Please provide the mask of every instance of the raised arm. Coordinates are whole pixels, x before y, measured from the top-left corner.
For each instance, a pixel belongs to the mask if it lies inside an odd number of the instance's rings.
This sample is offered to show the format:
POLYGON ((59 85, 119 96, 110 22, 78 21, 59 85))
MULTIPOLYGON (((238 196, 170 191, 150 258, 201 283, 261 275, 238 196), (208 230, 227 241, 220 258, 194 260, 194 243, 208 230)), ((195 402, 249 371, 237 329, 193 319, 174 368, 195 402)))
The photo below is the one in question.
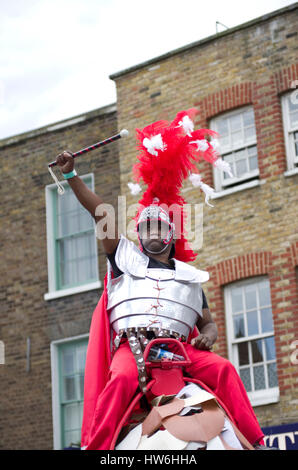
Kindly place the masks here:
MULTIPOLYGON (((104 251, 108 254, 113 253, 117 246, 119 240, 119 236, 117 232, 117 228, 115 226, 115 220, 111 220, 112 215, 105 210, 100 210, 100 206, 104 207, 104 201, 97 195, 90 190, 79 176, 75 175, 67 180, 74 193, 79 201, 88 211, 97 223, 97 236, 102 240, 104 251), (107 226, 115 227, 112 234, 105 236, 107 232, 107 226), (104 225, 100 223, 104 220, 106 222, 104 225), (98 233, 99 230, 102 233, 98 233)), ((56 162, 63 174, 71 173, 74 169, 74 159, 69 151, 66 151, 56 157, 56 162)))

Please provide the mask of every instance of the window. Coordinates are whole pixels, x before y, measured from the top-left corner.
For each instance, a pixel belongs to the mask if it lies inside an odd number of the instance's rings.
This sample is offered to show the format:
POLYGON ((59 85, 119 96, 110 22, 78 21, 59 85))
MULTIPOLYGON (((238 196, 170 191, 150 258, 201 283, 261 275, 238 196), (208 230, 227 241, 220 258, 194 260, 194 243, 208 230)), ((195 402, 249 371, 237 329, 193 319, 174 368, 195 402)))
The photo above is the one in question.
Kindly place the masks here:
POLYGON ((230 164, 234 177, 230 177, 227 173, 214 169, 214 178, 216 191, 221 191, 237 184, 242 183, 253 178, 257 178, 259 174, 256 135, 253 107, 247 107, 246 108, 225 114, 212 120, 210 124, 210 128, 218 132, 220 136, 219 140, 221 157, 230 164))
MULTIPOLYGON (((87 211, 78 201, 67 182, 63 182, 65 190, 65 192, 62 196, 58 195, 56 185, 49 185, 46 189, 47 227, 48 259, 49 289, 49 293, 44 296, 46 300, 65 294, 66 295, 82 290, 88 290, 93 287, 101 287, 98 278, 98 270, 97 247, 95 232, 95 222, 91 216, 87 211)), ((87 175, 82 178, 89 188, 93 190, 93 175, 87 175)))
POLYGON ((53 401, 54 449, 62 449, 74 446, 80 446, 83 409, 84 387, 84 374, 88 337, 58 341, 51 344, 52 355, 52 379, 53 401))
POLYGON ((252 280, 236 283, 225 288, 225 299, 229 354, 230 359, 237 369, 253 405, 263 404, 278 401, 278 389, 275 344, 269 280, 265 278, 259 278, 256 280, 252 280))
POLYGON ((282 106, 283 116, 284 130, 285 140, 287 159, 287 166, 289 171, 293 170, 298 168, 298 103, 297 96, 292 92, 282 97, 282 106))

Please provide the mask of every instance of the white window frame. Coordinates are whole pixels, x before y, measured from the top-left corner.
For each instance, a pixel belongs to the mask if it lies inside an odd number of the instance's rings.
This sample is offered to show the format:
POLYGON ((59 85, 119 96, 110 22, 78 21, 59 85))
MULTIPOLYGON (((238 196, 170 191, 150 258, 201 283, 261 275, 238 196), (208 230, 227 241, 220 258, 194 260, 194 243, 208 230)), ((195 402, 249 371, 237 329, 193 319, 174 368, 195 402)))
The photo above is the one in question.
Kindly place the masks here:
MULTIPOLYGON (((99 279, 97 281, 70 288, 57 290, 56 287, 56 265, 55 248, 54 243, 55 243, 53 235, 54 231, 53 222, 54 224, 54 212, 52 204, 52 191, 57 191, 57 186, 55 183, 46 186, 45 190, 46 208, 47 245, 48 276, 48 292, 44 294, 44 300, 52 300, 58 298, 96 289, 100 289, 102 285, 99 279)), ((96 264, 96 271, 98 274, 98 264, 97 241, 95 233, 95 220, 94 223, 94 239, 96 258, 95 260, 96 264)), ((81 176, 81 179, 86 179, 91 178, 92 190, 94 187, 94 174, 92 173, 81 176)), ((62 186, 68 185, 67 181, 61 181, 62 186)), ((63 196, 57 196, 62 198, 63 196)))
MULTIPOLYGON (((213 167, 213 174, 215 190, 218 194, 219 192, 221 197, 226 193, 230 193, 232 188, 236 190, 231 192, 233 192, 251 187, 250 184, 252 183, 254 187, 259 184, 257 179, 259 175, 259 168, 253 170, 246 173, 240 177, 229 178, 224 185, 223 172, 217 168, 213 167), (237 186, 233 186, 231 189, 231 185, 235 185, 237 182, 237 186), (254 179, 254 181, 250 180, 254 179)), ((218 129, 217 124, 218 120, 224 117, 230 118, 236 115, 252 109, 254 111, 252 106, 245 106, 229 112, 227 112, 210 120, 210 128, 215 131, 218 129)), ((222 155, 223 155, 243 149, 253 146, 257 146, 257 139, 255 136, 251 141, 244 143, 246 144, 241 143, 230 148, 222 149, 222 155)), ((221 153, 221 148, 219 150, 221 153)), ((219 141, 220 144, 220 138, 219 141)), ((216 192, 215 195, 216 198, 216 192)))
POLYGON ((296 127, 292 127, 289 116, 289 109, 288 100, 293 93, 292 91, 282 96, 281 100, 284 135, 286 153, 287 165, 287 170, 284 174, 286 176, 290 176, 298 173, 298 155, 296 157, 293 142, 293 136, 294 132, 298 132, 298 123, 296 127))
POLYGON ((59 347, 67 343, 73 342, 77 342, 81 340, 89 338, 89 334, 83 334, 76 336, 62 339, 58 340, 52 341, 50 345, 51 363, 52 394, 52 406, 53 428, 53 450, 61 450, 62 448, 61 417, 59 392, 60 394, 59 371, 59 347))
MULTIPOLYGON (((235 340, 233 337, 233 320, 231 298, 231 290, 237 283, 237 287, 242 287, 245 285, 254 284, 258 281, 262 281, 269 278, 262 276, 258 276, 225 286, 224 291, 224 296, 226 328, 227 333, 228 355, 229 359, 238 371, 239 372, 238 356, 237 351, 237 345, 240 341, 235 340)), ((279 401, 279 386, 271 388, 248 392, 247 394, 253 407, 271 403, 275 403, 279 401)), ((275 336, 273 332, 264 333, 256 335, 246 336, 244 340, 251 341, 268 337, 275 336)))

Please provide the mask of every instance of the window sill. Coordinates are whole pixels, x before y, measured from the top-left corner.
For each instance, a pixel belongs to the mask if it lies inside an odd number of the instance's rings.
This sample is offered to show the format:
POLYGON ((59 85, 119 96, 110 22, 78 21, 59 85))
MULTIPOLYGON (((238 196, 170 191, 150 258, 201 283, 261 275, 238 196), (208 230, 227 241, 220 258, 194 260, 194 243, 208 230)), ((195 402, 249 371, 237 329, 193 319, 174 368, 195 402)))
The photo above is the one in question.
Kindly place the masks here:
POLYGON ((211 199, 215 199, 223 197, 237 192, 256 187, 266 183, 266 180, 255 180, 247 182, 246 182, 235 187, 222 190, 223 191, 216 192, 211 195, 211 199))
POLYGON ((284 176, 287 177, 288 177, 298 174, 298 168, 294 168, 294 169, 289 170, 285 172, 284 171, 284 176))
POLYGON ((47 300, 46 301, 55 299, 80 293, 98 289, 102 287, 102 285, 101 281, 97 281, 91 283, 71 288, 64 289, 56 291, 51 292, 44 294, 44 300, 47 300))
POLYGON ((279 387, 275 387, 270 389, 257 391, 258 392, 248 392, 248 396, 252 406, 254 407, 259 406, 275 403, 279 401, 279 387))

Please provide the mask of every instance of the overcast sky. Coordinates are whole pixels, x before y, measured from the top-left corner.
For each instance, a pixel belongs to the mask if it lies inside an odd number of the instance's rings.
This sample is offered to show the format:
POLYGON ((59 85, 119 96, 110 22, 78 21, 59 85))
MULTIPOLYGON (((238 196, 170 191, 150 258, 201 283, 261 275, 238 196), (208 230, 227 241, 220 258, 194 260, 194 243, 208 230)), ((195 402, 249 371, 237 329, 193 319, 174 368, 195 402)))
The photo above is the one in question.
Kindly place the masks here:
MULTIPOLYGON (((0 0, 0 139, 24 132, 116 102, 116 91, 114 82, 109 79, 109 75, 185 45, 216 33, 216 20, 230 28, 293 3, 285 0, 250 0, 246 2, 237 0, 44 0, 0 0)), ((219 31, 225 30, 220 26, 219 31)))

